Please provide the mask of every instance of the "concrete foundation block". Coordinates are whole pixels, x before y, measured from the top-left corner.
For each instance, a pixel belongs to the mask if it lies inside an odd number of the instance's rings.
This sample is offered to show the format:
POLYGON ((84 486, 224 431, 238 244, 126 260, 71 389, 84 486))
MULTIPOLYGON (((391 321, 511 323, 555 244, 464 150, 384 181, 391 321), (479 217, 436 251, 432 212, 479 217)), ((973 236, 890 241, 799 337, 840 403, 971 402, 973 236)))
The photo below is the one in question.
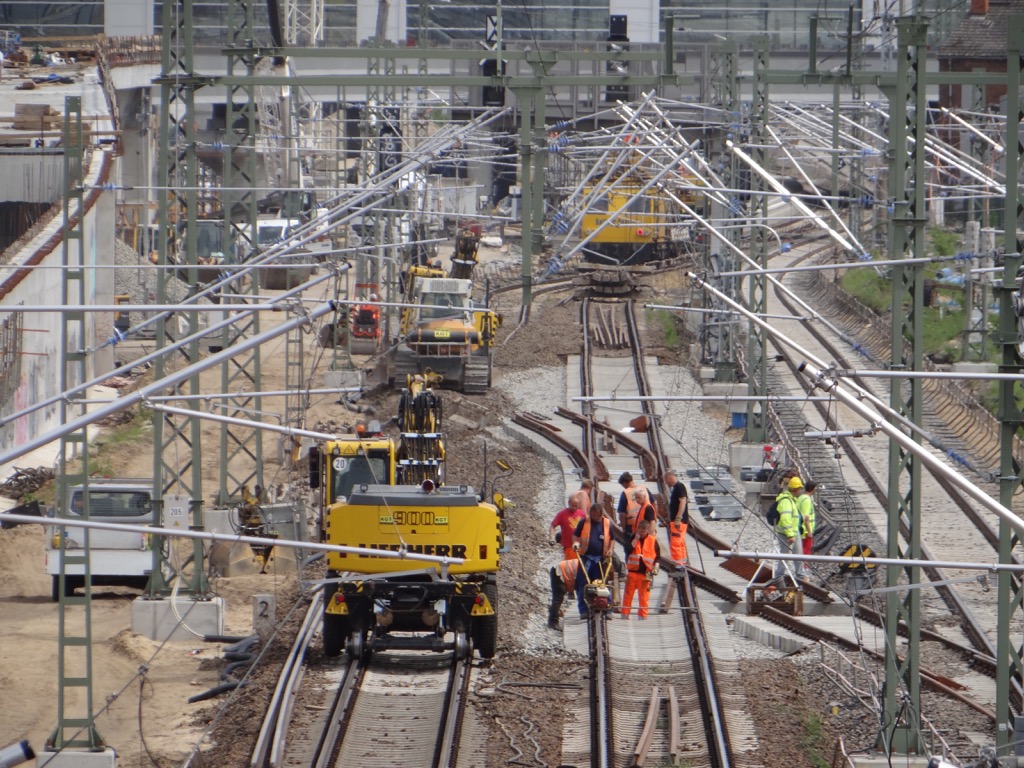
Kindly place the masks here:
POLYGON ((36 763, 37 768, 44 766, 48 768, 113 768, 116 764, 116 755, 115 750, 109 747, 97 752, 70 749, 58 753, 54 752, 43 751, 36 756, 36 763))
MULTIPOLYGON (((722 397, 724 402, 725 398, 744 396, 748 395, 748 385, 745 383, 721 382, 705 382, 703 388, 703 395, 710 396, 722 397)), ((742 407, 745 413, 746 407, 746 402, 744 400, 742 407)))
POLYGON ((362 370, 328 370, 324 372, 324 387, 329 388, 355 388, 363 386, 364 374, 362 370))
POLYGON ((196 640, 195 633, 199 635, 220 635, 224 633, 224 614, 225 608, 223 598, 217 597, 207 600, 196 600, 180 596, 175 599, 167 598, 154 600, 143 598, 136 599, 132 604, 131 617, 131 628, 133 632, 159 642, 167 640, 196 640), (179 617, 188 628, 181 624, 179 617))
POLYGON ((806 639, 799 637, 780 627, 770 624, 763 620, 756 617, 746 617, 736 616, 734 623, 734 628, 737 633, 748 639, 785 653, 793 653, 801 650, 810 643, 806 639))
POLYGON ((971 373, 988 374, 997 372, 998 366, 994 363, 968 362, 959 362, 952 365, 952 371, 960 373, 971 373))

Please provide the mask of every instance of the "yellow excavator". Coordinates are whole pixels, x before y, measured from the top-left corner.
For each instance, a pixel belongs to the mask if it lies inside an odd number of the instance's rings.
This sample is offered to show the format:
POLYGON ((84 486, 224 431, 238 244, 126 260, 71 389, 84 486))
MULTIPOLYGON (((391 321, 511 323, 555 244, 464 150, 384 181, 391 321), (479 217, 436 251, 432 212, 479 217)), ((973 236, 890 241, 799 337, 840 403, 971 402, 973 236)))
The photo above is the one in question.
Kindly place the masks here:
POLYGON ((443 384, 470 394, 486 392, 491 383, 493 346, 501 319, 499 315, 484 307, 477 307, 472 298, 472 284, 470 280, 447 277, 436 267, 412 266, 404 274, 406 308, 402 310, 399 341, 392 349, 390 375, 396 386, 404 388, 408 375, 430 371, 441 376, 443 384))

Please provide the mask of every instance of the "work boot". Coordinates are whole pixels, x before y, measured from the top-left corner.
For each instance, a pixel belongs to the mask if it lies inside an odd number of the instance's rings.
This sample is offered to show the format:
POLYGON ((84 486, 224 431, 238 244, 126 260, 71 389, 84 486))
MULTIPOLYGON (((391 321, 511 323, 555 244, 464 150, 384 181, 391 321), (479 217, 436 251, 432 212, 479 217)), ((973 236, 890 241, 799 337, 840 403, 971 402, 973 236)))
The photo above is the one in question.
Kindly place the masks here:
POLYGON ((560 623, 556 621, 549 621, 547 625, 549 629, 557 631, 561 631, 562 627, 560 623))

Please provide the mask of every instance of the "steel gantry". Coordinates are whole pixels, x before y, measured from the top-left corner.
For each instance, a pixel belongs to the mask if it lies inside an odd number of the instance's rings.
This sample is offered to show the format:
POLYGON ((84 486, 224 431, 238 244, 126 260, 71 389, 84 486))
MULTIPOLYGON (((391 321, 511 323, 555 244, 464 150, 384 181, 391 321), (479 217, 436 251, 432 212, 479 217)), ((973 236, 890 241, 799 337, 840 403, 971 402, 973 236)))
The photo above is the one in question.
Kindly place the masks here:
MULTIPOLYGON (((768 80, 761 75, 768 70, 768 38, 760 35, 754 42, 754 79, 750 118, 751 158, 758 166, 765 166, 769 114, 768 80)), ((748 205, 748 221, 753 225, 750 237, 753 247, 753 256, 763 270, 768 268, 768 206, 767 185, 760 174, 751 172, 750 199, 748 205)), ((767 339, 758 325, 750 324, 748 332, 746 369, 748 377, 748 394, 752 397, 767 395, 767 339)), ((747 406, 746 442, 759 443, 767 439, 767 411, 756 399, 747 406)), ((757 315, 767 314, 767 280, 764 272, 748 277, 748 307, 757 315)))
MULTIPOLYGON (((229 265, 252 253, 257 244, 258 182, 256 148, 259 131, 256 93, 251 85, 227 86, 224 160, 224 181, 220 194, 224 230, 228 236, 224 258, 229 265)), ((243 487, 265 486, 263 474, 263 432, 224 422, 219 427, 219 477, 216 505, 225 506, 241 498, 243 487)), ((246 418, 257 422, 262 420, 263 406, 260 396, 260 350, 257 345, 249 353, 231 357, 220 367, 221 391, 239 393, 220 404, 222 415, 246 418)), ((230 45, 225 53, 228 73, 240 69, 251 76, 258 64, 254 57, 234 52, 255 36, 255 10, 253 0, 230 0, 228 7, 230 45)), ((237 278, 224 285, 218 298, 220 303, 241 308, 250 303, 245 294, 258 295, 260 280, 255 276, 251 279, 237 278)), ((239 340, 260 335, 260 312, 236 315, 245 319, 223 329, 220 345, 226 349, 239 340)))
MULTIPOLYGON (((1004 229, 1005 255, 1002 284, 998 292, 1000 313, 998 339, 1002 346, 1001 372, 1024 374, 1024 359, 1020 354, 1021 325, 1014 308, 1014 293, 1022 291, 1020 273, 1024 258, 1021 253, 1024 243, 1019 226, 1024 207, 1020 192, 1023 148, 1020 132, 1024 126, 1020 89, 1024 81, 1024 16, 1011 17, 1008 31, 1006 136, 1004 229)), ((997 672, 997 747, 1000 755, 1013 754, 1021 735, 1015 726, 1014 710, 1011 706, 1012 695, 1024 676, 1023 648, 1021 644, 1020 623, 1024 613, 1024 582, 1014 582, 1009 575, 1001 572, 998 579, 997 672)), ((1024 435, 1024 417, 1017 398, 1019 384, 1012 381, 1001 381, 999 385, 999 408, 1001 457, 1000 468, 1000 501, 1010 508, 1024 483, 1024 469, 1014 459, 1014 443, 1024 435)), ((999 529, 999 554, 1001 563, 1008 563, 1022 541, 1019 531, 1015 531, 1005 519, 1001 519, 999 529)))
MULTIPOLYGON (((158 197, 158 266, 157 302, 168 305, 168 281, 177 279, 169 268, 184 256, 184 263, 177 264, 191 286, 199 284, 197 255, 199 210, 199 159, 197 155, 198 131, 194 92, 203 84, 195 72, 195 52, 192 32, 194 23, 192 2, 163 4, 163 41, 161 59, 160 157, 158 167, 158 187, 169 192, 158 197)), ((177 418, 154 411, 152 419, 154 431, 154 499, 158 509, 162 507, 164 496, 175 490, 191 500, 192 525, 202 528, 202 491, 201 426, 198 420, 177 418)), ((154 565, 149 586, 150 595, 161 595, 167 588, 163 576, 163 541, 158 539, 153 546, 154 565)), ((179 383, 174 393, 193 398, 187 401, 192 407, 199 407, 200 383, 197 375, 179 383)), ((204 591, 205 570, 201 543, 194 553, 194 588, 200 593, 204 591)), ((175 357, 160 355, 154 363, 154 376, 158 382, 171 372, 175 357)), ((187 364, 196 362, 201 354, 199 339, 194 337, 189 346, 177 348, 187 364)), ((162 349, 172 342, 167 322, 158 322, 155 330, 157 348, 162 349)), ((182 312, 190 330, 199 329, 199 311, 182 312)))
MULTIPOLYGON (((894 257, 919 258, 925 254, 925 151, 927 20, 914 18, 897 19, 898 55, 895 85, 885 90, 890 104, 889 197, 892 208, 889 250, 894 257)), ((902 597, 896 590, 886 593, 886 638, 883 707, 885 729, 879 738, 886 753, 913 753, 921 750, 919 649, 921 614, 920 589, 910 589, 902 597), (900 624, 904 624, 909 632, 908 650, 901 659, 898 653, 900 624)), ((918 561, 921 556, 920 463, 914 454, 890 440, 888 487, 887 556, 918 561), (906 545, 901 544, 900 525, 907 525, 906 545)), ((891 365, 895 370, 918 371, 922 369, 923 347, 923 266, 896 266, 892 268, 891 365)), ((916 425, 922 424, 922 380, 916 377, 907 382, 895 379, 891 383, 890 408, 916 425)), ((903 569, 887 568, 887 585, 894 588, 904 575, 910 584, 920 583, 921 567, 912 565, 903 569)), ((908 438, 920 442, 916 431, 909 431, 908 438)))
MULTIPOLYGON (((711 274, 730 271, 736 267, 734 253, 742 239, 741 233, 744 210, 737 191, 739 187, 736 157, 726 148, 726 141, 738 137, 746 129, 740 96, 738 50, 735 42, 726 42, 711 52, 711 102, 722 110, 724 117, 724 129, 716 132, 710 137, 708 151, 720 175, 724 192, 722 198, 710 200, 711 218, 723 221, 721 240, 725 251, 716 251, 714 242, 709 242, 705 255, 705 269, 711 274)), ((736 328, 727 312, 713 313, 702 326, 701 341, 702 357, 714 366, 716 381, 729 382, 736 380, 737 355, 736 328)), ((738 280, 727 278, 723 286, 729 295, 735 295, 738 280)), ((710 296, 710 308, 716 309, 719 302, 710 296)))
MULTIPOLYGON (((1007 128, 1008 180, 1018 177, 1021 150, 1017 133, 1021 118, 1017 97, 1021 64, 1019 38, 1024 22, 1018 18, 1010 30, 1010 73, 929 73, 925 71, 927 22, 919 17, 896 19, 899 47, 896 73, 838 72, 820 73, 812 65, 807 72, 766 72, 768 82, 792 85, 876 85, 889 100, 888 164, 890 225, 889 246, 893 259, 911 259, 924 255, 925 197, 925 155, 929 150, 925 129, 927 106, 925 91, 927 84, 959 83, 963 84, 1007 82, 1009 92, 1008 111, 1013 118, 1007 128)), ((886 724, 878 745, 888 752, 917 752, 924 746, 920 729, 920 691, 918 674, 920 651, 920 605, 917 589, 910 589, 904 599, 895 591, 888 593, 885 659, 886 679, 881 722, 886 724), (901 658, 897 653, 897 627, 902 620, 911 630, 901 658)), ((918 438, 894 417, 889 426, 890 441, 888 546, 890 557, 913 560, 920 551, 920 466, 930 458, 919 452, 918 438), (901 544, 899 531, 901 519, 910 529, 905 544, 901 544)), ((922 369, 923 282, 918 264, 893 265, 893 314, 892 367, 911 373, 922 369)), ((1011 688, 1022 672, 1021 644, 1010 640, 1011 619, 1022 611, 1021 594, 1013 590, 1008 576, 1000 594, 997 711, 999 715, 999 749, 1005 754, 1011 741, 1013 714, 1011 688)), ((1007 250, 1019 254, 1015 264, 1008 257, 1001 320, 1005 370, 1014 372, 1023 368, 1016 345, 1020 340, 1010 298, 1020 260, 1013 215, 1007 217, 1007 250)), ((1003 386, 1000 418, 1003 423, 1003 499, 1007 508, 1023 476, 1010 450, 1024 420, 1014 401, 1012 384, 1003 386)), ((920 378, 908 377, 907 383, 895 378, 890 397, 890 410, 914 423, 921 423, 920 378)), ((1001 562, 1007 563, 1018 538, 1003 517, 1001 562)), ((905 569, 887 569, 891 587, 904 575, 912 585, 920 581, 920 568, 909 564, 905 569)), ((1007 208, 1019 211, 1017 184, 1006 183, 1007 208)), ((843 237, 831 236, 841 245, 843 237)))

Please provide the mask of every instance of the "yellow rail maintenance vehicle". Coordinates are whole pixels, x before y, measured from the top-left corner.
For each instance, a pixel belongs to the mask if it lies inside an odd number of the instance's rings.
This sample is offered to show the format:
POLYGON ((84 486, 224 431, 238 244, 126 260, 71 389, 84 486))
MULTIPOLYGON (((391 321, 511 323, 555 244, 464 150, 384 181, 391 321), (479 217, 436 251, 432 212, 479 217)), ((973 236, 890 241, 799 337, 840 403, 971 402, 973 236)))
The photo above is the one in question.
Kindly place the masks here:
MULTIPOLYGON (((328 440, 308 451, 310 488, 319 489, 318 509, 322 511, 322 518, 333 505, 346 502, 355 486, 367 484, 392 484, 396 483, 397 450, 394 440, 384 434, 379 422, 371 421, 366 424, 357 424, 353 434, 339 436, 334 440, 328 440)), ((325 523, 321 520, 321 531, 325 523)))
POLYGON ((497 635, 497 574, 503 540, 502 516, 497 506, 480 501, 475 491, 469 486, 437 486, 428 479, 418 486, 360 484, 353 488, 346 502, 331 505, 326 514, 326 541, 336 545, 432 555, 454 561, 437 563, 359 554, 329 553, 322 636, 325 656, 337 656, 343 651, 356 658, 372 650, 401 649, 451 650, 463 657, 476 650, 483 659, 494 657, 497 635))

